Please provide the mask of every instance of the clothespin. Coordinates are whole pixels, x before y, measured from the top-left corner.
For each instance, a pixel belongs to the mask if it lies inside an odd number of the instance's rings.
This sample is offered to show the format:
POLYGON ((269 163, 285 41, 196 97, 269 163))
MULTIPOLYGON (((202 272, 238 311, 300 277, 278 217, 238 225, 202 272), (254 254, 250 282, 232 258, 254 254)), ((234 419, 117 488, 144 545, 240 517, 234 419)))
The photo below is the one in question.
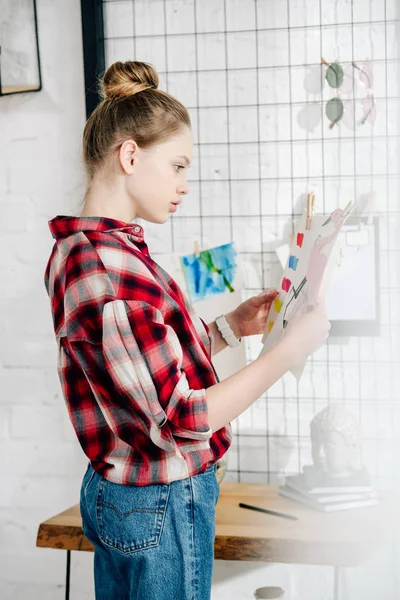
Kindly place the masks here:
POLYGON ((307 202, 306 223, 306 230, 310 230, 311 226, 312 218, 314 214, 315 204, 315 194, 314 192, 310 192, 307 197, 307 202))
POLYGON ((353 200, 350 200, 344 210, 341 218, 342 224, 344 224, 350 215, 354 208, 355 204, 353 200))
POLYGON ((200 258, 200 249, 198 240, 195 240, 194 243, 194 253, 196 258, 200 258))

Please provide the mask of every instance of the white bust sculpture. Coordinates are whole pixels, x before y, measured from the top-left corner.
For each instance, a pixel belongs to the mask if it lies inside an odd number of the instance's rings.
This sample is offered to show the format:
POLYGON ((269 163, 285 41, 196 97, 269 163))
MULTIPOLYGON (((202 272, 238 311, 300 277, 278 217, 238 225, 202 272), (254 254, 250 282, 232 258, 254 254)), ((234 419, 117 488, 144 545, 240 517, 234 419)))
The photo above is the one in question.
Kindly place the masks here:
POLYGON ((336 405, 332 405, 325 408, 316 415, 310 423, 313 461, 314 465, 326 472, 332 477, 345 477, 350 475, 361 468, 360 441, 360 429, 358 421, 353 414, 343 407, 336 405))

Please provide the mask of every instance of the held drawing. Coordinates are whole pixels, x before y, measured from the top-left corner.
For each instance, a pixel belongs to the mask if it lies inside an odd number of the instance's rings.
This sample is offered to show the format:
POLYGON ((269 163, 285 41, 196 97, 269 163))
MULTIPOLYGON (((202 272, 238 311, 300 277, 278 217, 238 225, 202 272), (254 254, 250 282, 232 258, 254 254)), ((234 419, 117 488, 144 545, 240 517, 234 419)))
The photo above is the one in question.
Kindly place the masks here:
MULTIPOLYGON (((292 318, 296 314, 303 311, 305 307, 317 305, 318 295, 330 254, 329 246, 327 252, 324 251, 328 245, 335 242, 342 226, 348 215, 342 209, 338 208, 322 223, 321 233, 317 237, 311 250, 306 274, 300 283, 297 287, 293 286, 291 290, 291 297, 287 303, 283 316, 283 328, 286 328, 288 321, 288 310, 291 304, 300 296, 300 300, 294 304, 295 307, 290 314, 292 318), (325 233, 330 222, 334 224, 334 229, 329 233, 325 233)), ((299 235, 303 240, 304 234, 297 234, 297 245, 299 245, 299 235)), ((295 259, 292 255, 289 260, 289 268, 291 268, 291 259, 295 259)), ((296 257, 296 265, 297 267, 298 260, 296 257)))
POLYGON ((353 204, 349 203, 345 209, 338 208, 328 217, 321 215, 313 215, 311 222, 311 227, 307 229, 307 215, 305 211, 299 222, 291 246, 289 256, 279 287, 279 298, 272 305, 262 341, 264 345, 261 354, 265 352, 277 342, 292 319, 304 313, 308 307, 315 306, 320 295, 322 285, 332 251, 342 226, 352 211, 353 204))

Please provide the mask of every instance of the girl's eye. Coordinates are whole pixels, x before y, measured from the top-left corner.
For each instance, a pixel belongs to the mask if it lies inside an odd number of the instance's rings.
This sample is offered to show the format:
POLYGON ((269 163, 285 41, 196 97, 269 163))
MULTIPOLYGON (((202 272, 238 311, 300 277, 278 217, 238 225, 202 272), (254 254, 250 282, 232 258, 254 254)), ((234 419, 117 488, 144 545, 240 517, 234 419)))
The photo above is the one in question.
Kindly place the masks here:
POLYGON ((180 165, 175 165, 175 167, 177 171, 178 173, 180 169, 184 169, 184 166, 180 165))

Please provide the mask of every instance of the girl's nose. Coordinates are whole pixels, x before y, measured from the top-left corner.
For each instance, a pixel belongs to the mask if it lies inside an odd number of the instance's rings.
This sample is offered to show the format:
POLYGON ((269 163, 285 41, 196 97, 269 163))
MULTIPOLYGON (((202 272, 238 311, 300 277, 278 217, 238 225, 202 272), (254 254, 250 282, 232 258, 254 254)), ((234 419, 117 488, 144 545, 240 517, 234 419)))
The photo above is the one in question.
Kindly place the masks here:
POLYGON ((180 195, 184 195, 188 194, 189 190, 188 184, 186 180, 186 182, 180 186, 178 192, 180 195))

